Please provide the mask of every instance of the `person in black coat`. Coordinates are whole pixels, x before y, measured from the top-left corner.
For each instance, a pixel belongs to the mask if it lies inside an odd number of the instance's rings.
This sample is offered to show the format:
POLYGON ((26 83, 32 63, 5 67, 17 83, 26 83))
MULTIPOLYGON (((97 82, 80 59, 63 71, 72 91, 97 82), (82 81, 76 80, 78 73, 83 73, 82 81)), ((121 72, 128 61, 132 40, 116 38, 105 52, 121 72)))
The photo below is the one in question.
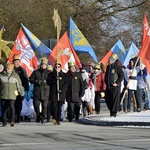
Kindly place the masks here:
POLYGON ((75 120, 78 121, 79 119, 81 100, 81 96, 82 98, 85 92, 84 86, 83 79, 80 72, 76 72, 75 62, 74 64, 74 62, 70 62, 68 63, 69 71, 67 73, 68 85, 67 89, 66 100, 68 103, 68 109, 67 107, 68 112, 68 116, 69 122, 73 122, 72 121, 74 117, 75 114, 75 120))
MULTIPOLYGON (((29 82, 26 70, 22 67, 20 63, 20 59, 19 55, 15 54, 13 57, 13 61, 14 67, 15 72, 18 74, 21 80, 22 84, 24 88, 24 91, 27 91, 28 93, 29 89, 29 82)), ((15 106, 15 122, 18 123, 20 122, 20 115, 22 108, 22 102, 24 98, 24 96, 22 96, 18 95, 16 99, 15 106)))
POLYGON ((67 79, 66 72, 65 74, 62 70, 62 66, 60 62, 56 62, 56 64, 55 64, 53 72, 52 72, 49 74, 47 82, 50 86, 50 96, 49 98, 51 102, 52 106, 52 121, 54 125, 60 125, 61 109, 63 104, 65 100, 67 84, 67 79))
POLYGON ((117 55, 116 55, 109 57, 109 64, 107 66, 105 76, 106 89, 105 94, 105 98, 107 106, 110 112, 110 116, 112 117, 116 117, 117 113, 120 109, 120 97, 121 87, 121 83, 124 78, 124 74, 122 70, 122 67, 118 64, 116 59, 117 55))
POLYGON ((49 88, 50 88, 48 84, 47 83, 47 78, 49 73, 50 73, 48 69, 47 70, 47 66, 48 60, 45 58, 44 57, 41 61, 40 68, 34 71, 33 72, 29 78, 30 83, 34 85, 33 99, 33 103, 36 114, 36 121, 37 123, 41 121, 41 123, 45 123, 46 122, 47 114, 47 107, 49 96, 49 88), (41 103, 42 110, 40 113, 40 105, 41 103))

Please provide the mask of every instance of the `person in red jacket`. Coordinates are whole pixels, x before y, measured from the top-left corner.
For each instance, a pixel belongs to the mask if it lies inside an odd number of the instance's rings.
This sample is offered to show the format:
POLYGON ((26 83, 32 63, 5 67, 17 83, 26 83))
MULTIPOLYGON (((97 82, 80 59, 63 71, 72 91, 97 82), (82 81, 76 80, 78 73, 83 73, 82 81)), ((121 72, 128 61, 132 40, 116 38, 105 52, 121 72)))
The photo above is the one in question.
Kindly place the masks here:
POLYGON ((92 79, 95 91, 95 101, 94 99, 95 103, 95 110, 96 114, 99 114, 100 112, 100 100, 103 96, 104 98, 104 92, 106 88, 104 77, 105 77, 104 68, 103 64, 95 64, 94 67, 94 71, 92 75, 92 79))

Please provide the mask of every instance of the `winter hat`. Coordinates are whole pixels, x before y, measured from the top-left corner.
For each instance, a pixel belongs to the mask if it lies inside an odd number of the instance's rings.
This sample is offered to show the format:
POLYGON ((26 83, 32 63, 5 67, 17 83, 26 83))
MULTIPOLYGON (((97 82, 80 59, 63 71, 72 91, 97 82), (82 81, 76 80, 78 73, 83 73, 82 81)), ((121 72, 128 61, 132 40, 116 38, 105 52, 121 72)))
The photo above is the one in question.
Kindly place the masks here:
POLYGON ((7 65, 7 69, 8 68, 13 70, 14 68, 14 64, 10 63, 8 63, 7 65))

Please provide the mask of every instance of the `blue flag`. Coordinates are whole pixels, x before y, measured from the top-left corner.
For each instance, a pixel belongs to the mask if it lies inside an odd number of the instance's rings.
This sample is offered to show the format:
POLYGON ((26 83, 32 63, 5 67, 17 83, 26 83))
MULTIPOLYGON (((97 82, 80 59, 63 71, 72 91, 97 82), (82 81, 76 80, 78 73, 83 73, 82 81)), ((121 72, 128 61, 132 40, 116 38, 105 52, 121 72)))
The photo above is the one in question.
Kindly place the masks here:
POLYGON ((132 58, 136 57, 139 51, 138 49, 133 42, 132 42, 130 47, 127 53, 127 55, 123 64, 123 65, 127 67, 128 63, 129 65, 129 60, 132 58))
POLYGON ((98 62, 97 59, 97 58, 93 49, 89 43, 81 32, 78 28, 73 21, 71 17, 70 18, 70 39, 71 43, 76 51, 80 52, 81 53, 89 53, 94 60, 94 61, 98 62))
POLYGON ((21 25, 22 27, 25 32, 26 35, 35 53, 37 58, 46 57, 47 59, 51 51, 51 49, 50 49, 43 43, 32 33, 22 24, 21 25))
POLYGON ((126 57, 126 53, 127 54, 123 45, 121 41, 122 40, 118 40, 108 53, 105 55, 101 61, 103 64, 107 64, 110 56, 114 54, 118 55, 118 60, 119 60, 121 64, 123 64, 126 57))

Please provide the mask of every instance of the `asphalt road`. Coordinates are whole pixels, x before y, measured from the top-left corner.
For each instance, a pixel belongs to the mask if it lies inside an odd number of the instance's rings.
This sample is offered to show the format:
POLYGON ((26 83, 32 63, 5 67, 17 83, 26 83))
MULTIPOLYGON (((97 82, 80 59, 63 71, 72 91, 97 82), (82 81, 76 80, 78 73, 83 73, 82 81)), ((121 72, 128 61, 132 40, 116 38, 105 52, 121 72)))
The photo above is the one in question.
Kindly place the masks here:
POLYGON ((60 126, 55 126, 51 123, 44 124, 32 122, 22 122, 19 124, 17 124, 13 127, 8 126, 6 127, 0 127, 0 150, 146 150, 150 149, 150 138, 149 129, 140 127, 141 128, 129 127, 131 128, 123 127, 104 127, 89 125, 84 125, 73 122, 62 121, 60 126))

